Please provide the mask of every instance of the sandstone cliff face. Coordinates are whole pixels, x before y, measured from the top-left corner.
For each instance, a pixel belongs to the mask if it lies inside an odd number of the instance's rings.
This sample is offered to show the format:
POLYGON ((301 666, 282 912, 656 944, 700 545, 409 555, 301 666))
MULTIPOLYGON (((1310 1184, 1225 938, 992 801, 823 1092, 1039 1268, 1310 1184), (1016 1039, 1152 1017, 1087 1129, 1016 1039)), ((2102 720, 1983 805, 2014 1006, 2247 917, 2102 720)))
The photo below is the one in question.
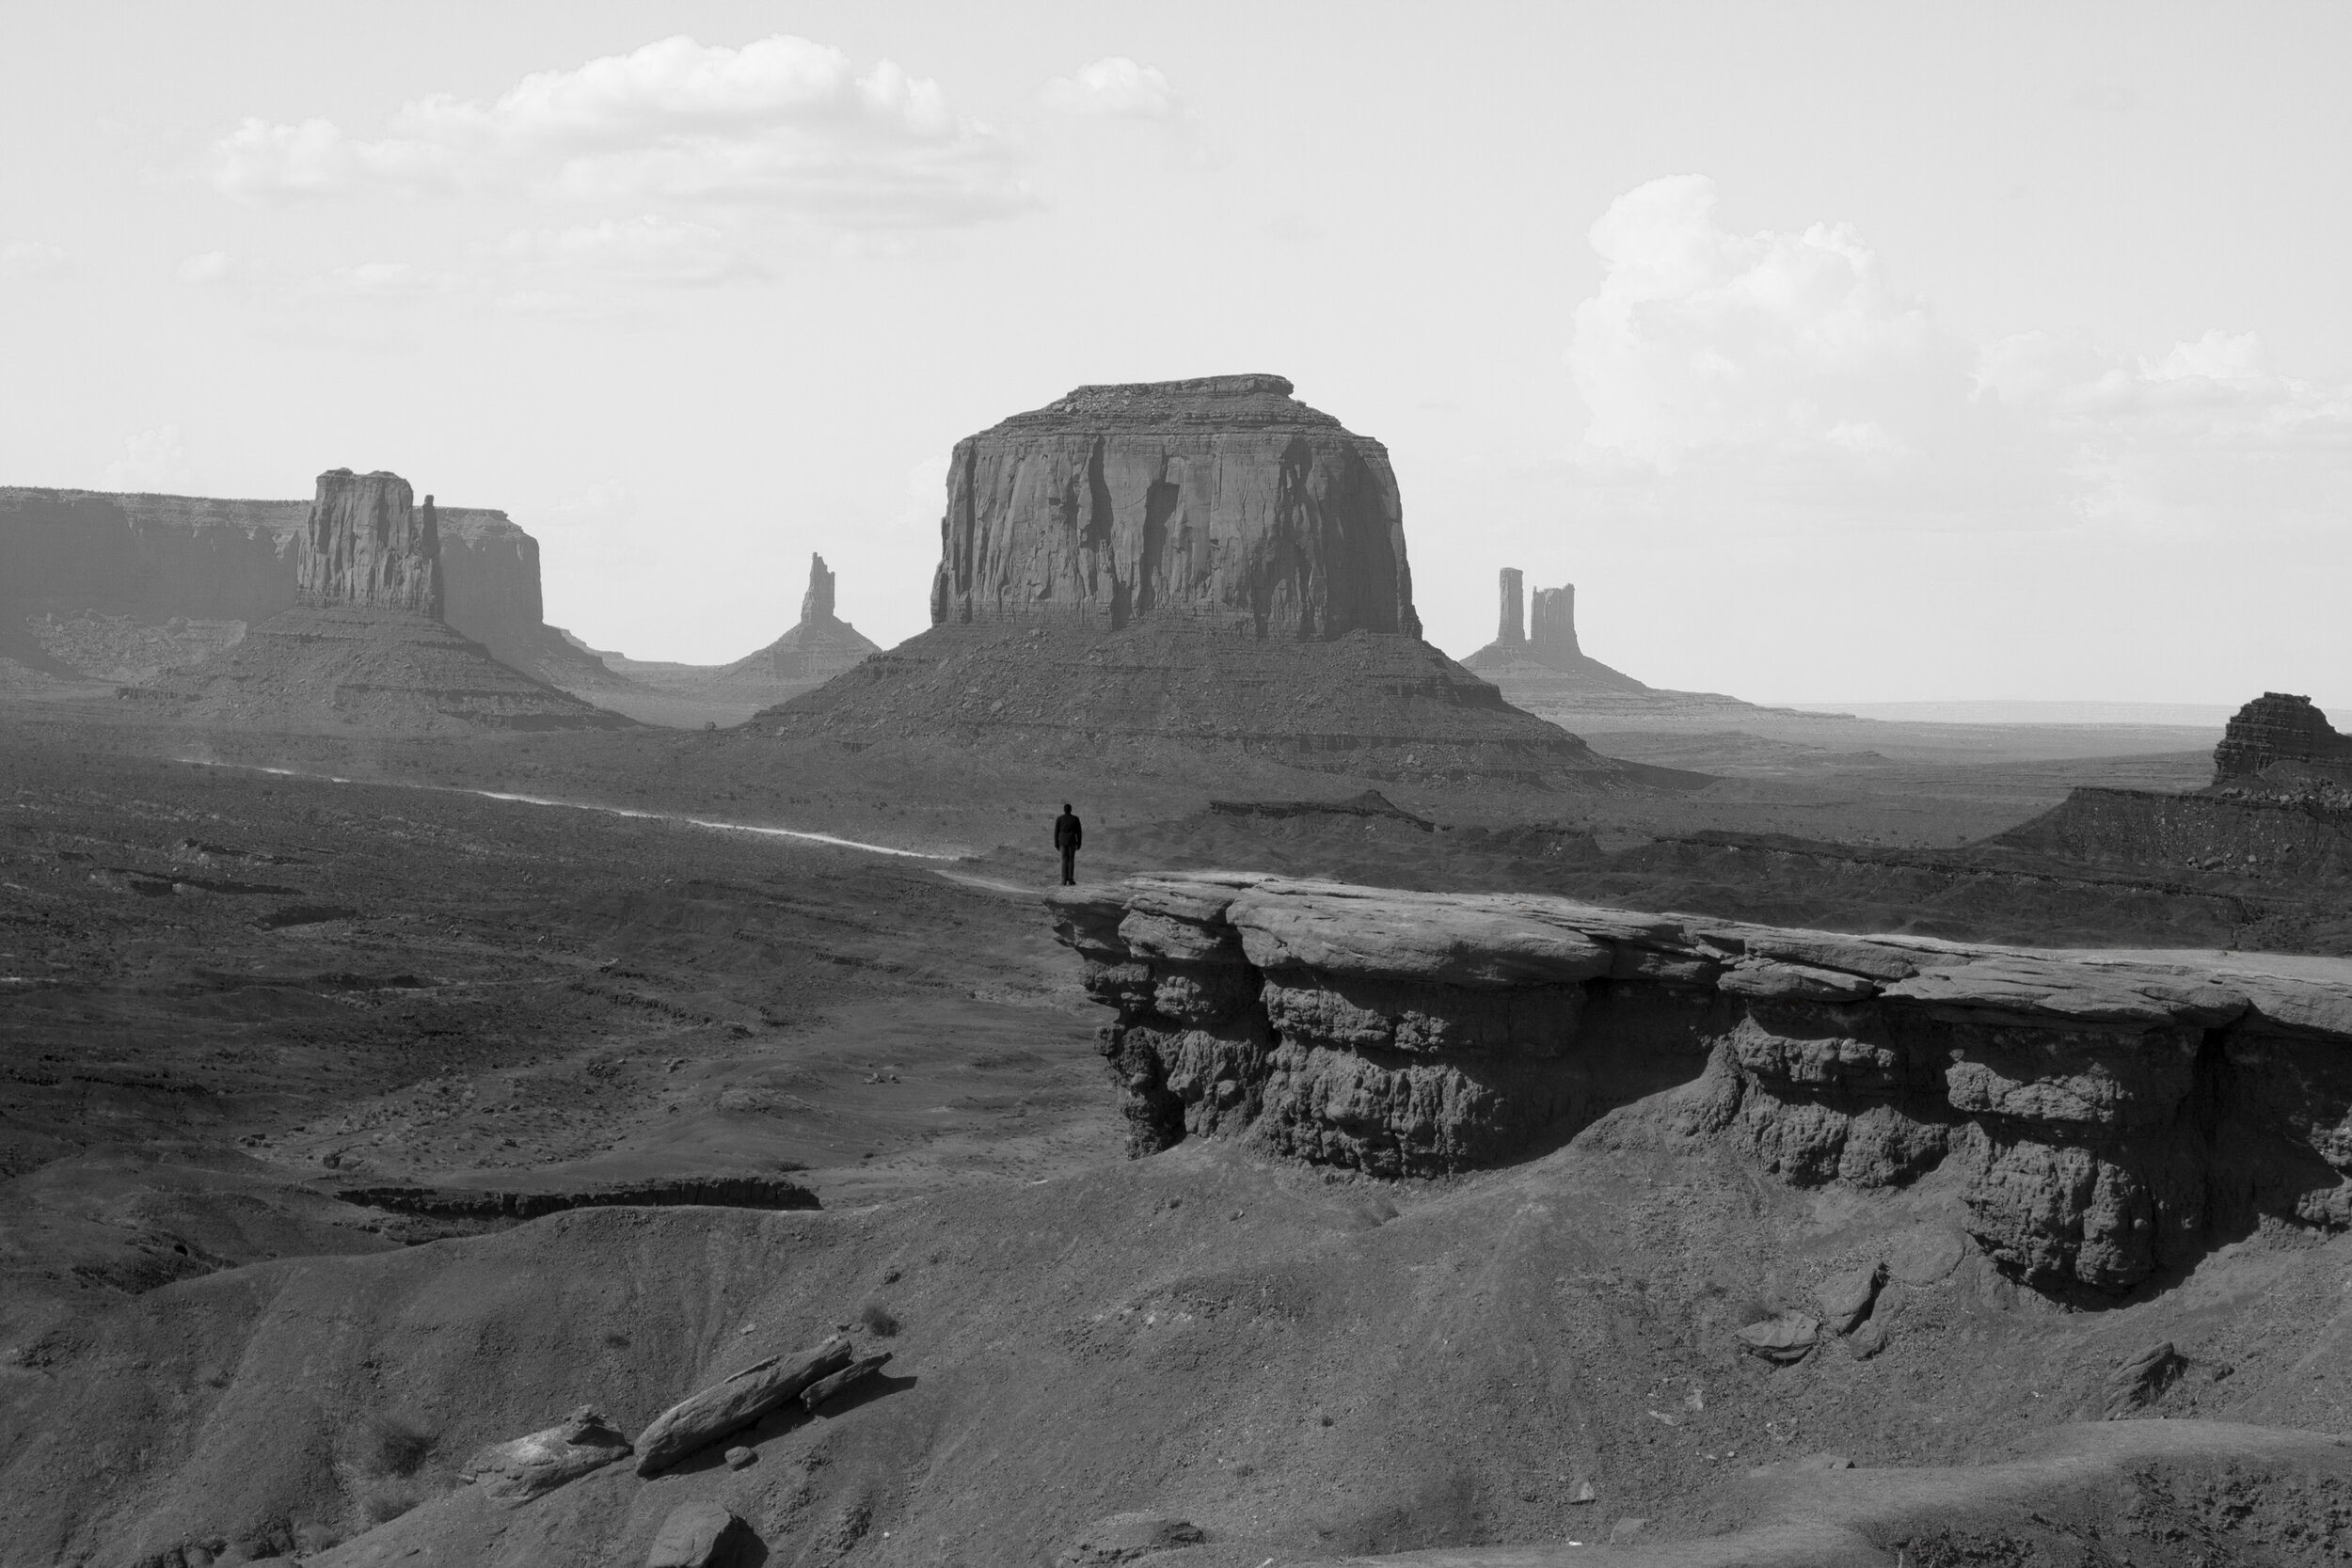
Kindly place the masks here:
POLYGON ((1172 382, 1081 387, 1061 400, 959 442, 953 454, 931 612, 935 624, 1066 617, 1111 630, 1146 616, 1201 618, 1241 625, 1262 637, 1321 641, 1357 630, 1418 636, 1397 488, 1384 447, 1292 398, 1292 384, 1278 375, 1230 375, 1172 382))
POLYGON ((322 472, 305 526, 304 544, 297 569, 297 590, 301 603, 321 607, 336 605, 418 611, 439 619, 443 603, 437 518, 432 498, 416 507, 408 482, 385 470, 359 475, 345 467, 322 472))
POLYGON ((2335 979, 2282 978, 2253 962, 2175 964, 2074 958, 1914 939, 1856 937, 1607 910, 1542 895, 1422 894, 1205 872, 1059 892, 1049 899, 1061 939, 1084 957, 1089 992, 1118 1011, 1104 1038, 1140 1153, 1195 1135, 1246 1134, 1286 1155, 1388 1174, 1435 1174, 1517 1158, 1558 1142, 1625 1106, 1593 1136, 1726 1138, 1797 1185, 1899 1186, 1947 1164, 1963 1174, 1967 1229, 1995 1263, 2041 1288, 2122 1291, 2264 1221, 2333 1231, 2352 1224, 2352 962, 2335 979))

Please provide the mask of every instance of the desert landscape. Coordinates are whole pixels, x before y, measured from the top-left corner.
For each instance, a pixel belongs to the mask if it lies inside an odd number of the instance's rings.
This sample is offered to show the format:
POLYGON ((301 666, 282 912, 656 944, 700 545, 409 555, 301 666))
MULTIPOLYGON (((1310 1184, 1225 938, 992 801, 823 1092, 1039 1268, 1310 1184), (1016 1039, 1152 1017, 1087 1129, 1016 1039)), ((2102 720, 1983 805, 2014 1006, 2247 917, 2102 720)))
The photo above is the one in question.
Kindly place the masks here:
MULTIPOLYGON (((614 484, 559 506, 484 490, 476 437, 530 452, 562 423, 512 403, 399 420, 399 468, 360 467, 362 419, 271 430, 259 500, 120 486, 0 485, 0 1566, 925 1568, 2280 1568, 2352 1561, 2352 768, 2302 617, 2214 593, 2196 629, 2234 688, 2097 681, 2153 608, 2054 630, 1826 531, 1768 536, 1802 568, 1553 548, 1566 525, 1467 521, 1425 404, 1386 442, 1382 374, 1251 371, 1037 385, 1047 353, 963 373, 990 401, 914 469, 916 526, 874 520, 751 446, 741 540, 714 521, 599 531, 614 484), (1718 576, 1769 607, 1700 642, 1718 576), (2052 667, 2031 692, 1992 683, 2012 642, 2052 667), (1917 636, 1885 641, 1863 600, 1907 594, 1917 636), (662 608, 677 555, 709 597, 662 608), (1083 819, 1072 879, 1056 855, 1059 814, 1083 819), (1794 668, 1854 701, 1789 702, 1794 668)), ((835 227, 804 262, 951 277, 980 260, 867 245, 982 220, 875 214, 950 167, 972 212, 995 132, 928 106, 937 87, 780 34, 734 50, 675 38, 475 101, 420 97, 365 145, 325 120, 223 132, 208 178, 227 200, 390 180, 418 201, 491 200, 493 162, 560 145, 566 200, 625 144, 639 182, 839 144, 815 184, 768 183, 835 227)), ((1764 448, 1680 448, 1627 503, 1628 437, 1580 476, 1478 460, 1650 522, 1724 468, 1760 507, 1820 486, 1782 425, 1764 448)), ((1038 111, 1143 124, 1175 181, 1223 180, 1206 110, 1123 55, 1046 84, 1038 111)), ((1670 233, 1620 316, 1580 311, 1573 378, 1606 433, 1605 353, 1710 293, 1670 233)), ((1750 310, 1777 258, 1862 255, 1846 230, 1712 238, 1750 310)), ((2065 543, 2008 523, 1965 536, 2032 598, 2065 543)), ((1612 205, 1592 248, 1617 260, 1690 187, 1663 178, 1612 205)), ((684 377, 595 381, 596 403, 717 409, 684 377)), ((1860 505, 1883 509, 1889 450, 1843 413, 1820 451, 1872 464, 1860 505)), ((844 426, 936 425, 929 410, 823 388, 844 426)), ((666 328, 617 309, 564 319, 656 356, 666 328)), ((325 336, 294 354, 366 358, 399 382, 403 349, 325 336)), ((1756 330, 1747 316, 1684 357, 1715 377, 1756 330)), ((2216 371, 2169 413, 2253 393, 2216 371)), ((2282 604, 2314 569, 2268 562, 2282 604)), ((538 255, 521 230, 481 257, 538 255)))

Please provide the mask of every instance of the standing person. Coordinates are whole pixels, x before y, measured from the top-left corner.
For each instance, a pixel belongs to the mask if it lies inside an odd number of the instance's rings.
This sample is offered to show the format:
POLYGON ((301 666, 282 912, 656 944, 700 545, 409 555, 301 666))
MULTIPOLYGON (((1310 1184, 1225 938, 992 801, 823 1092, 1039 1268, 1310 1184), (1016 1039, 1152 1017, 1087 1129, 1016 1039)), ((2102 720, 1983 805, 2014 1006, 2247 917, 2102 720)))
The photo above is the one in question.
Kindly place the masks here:
POLYGON ((1061 815, 1057 818, 1054 827, 1054 845, 1060 854, 1062 885, 1075 885, 1074 867, 1075 856, 1082 844, 1082 825, 1069 802, 1063 802, 1061 815))

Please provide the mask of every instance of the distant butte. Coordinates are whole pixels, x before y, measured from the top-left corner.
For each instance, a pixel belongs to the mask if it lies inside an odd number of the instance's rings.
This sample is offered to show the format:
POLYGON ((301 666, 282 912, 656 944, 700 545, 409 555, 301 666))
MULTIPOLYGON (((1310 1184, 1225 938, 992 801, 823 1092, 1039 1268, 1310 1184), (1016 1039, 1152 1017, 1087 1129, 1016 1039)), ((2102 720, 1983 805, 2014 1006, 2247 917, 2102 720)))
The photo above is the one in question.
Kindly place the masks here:
POLYGON ((628 726, 630 722, 496 661, 488 649, 453 630, 442 618, 444 592, 437 512, 432 496, 417 506, 409 483, 396 474, 337 468, 320 475, 300 538, 296 576, 300 603, 252 627, 240 641, 201 663, 167 671, 149 686, 126 688, 123 693, 185 719, 273 728, 356 725, 389 734, 483 729, 553 729, 628 726))
POLYGON ((1089 386, 958 442, 951 460, 929 631, 756 718, 754 734, 864 742, 893 736, 1196 756, 1205 749, 1235 749, 1304 766, 1382 775, 1689 783, 1696 778, 1599 757, 1573 735, 1511 706, 1497 689, 1421 639, 1398 490, 1384 446, 1296 400, 1282 376, 1245 373, 1159 383, 1089 386))

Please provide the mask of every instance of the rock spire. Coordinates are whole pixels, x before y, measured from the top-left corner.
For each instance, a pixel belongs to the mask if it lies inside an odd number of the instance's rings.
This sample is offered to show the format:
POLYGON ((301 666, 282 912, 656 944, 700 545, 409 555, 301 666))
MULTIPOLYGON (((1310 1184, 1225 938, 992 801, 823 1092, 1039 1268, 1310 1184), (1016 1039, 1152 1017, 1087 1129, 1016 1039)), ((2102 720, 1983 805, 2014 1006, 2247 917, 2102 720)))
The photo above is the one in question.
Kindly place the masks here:
POLYGON ((835 617, 835 574, 828 569, 820 554, 812 553, 809 579, 802 600, 801 620, 803 624, 833 621, 835 617))
POLYGON ((1572 583, 1561 587, 1537 590, 1534 596, 1529 643, 1537 662, 1581 658, 1574 621, 1575 589, 1572 583))
POLYGON ((1524 611, 1523 575, 1519 568, 1504 567, 1500 572, 1500 607, 1499 625, 1495 641, 1498 646, 1519 645, 1526 641, 1524 611))

